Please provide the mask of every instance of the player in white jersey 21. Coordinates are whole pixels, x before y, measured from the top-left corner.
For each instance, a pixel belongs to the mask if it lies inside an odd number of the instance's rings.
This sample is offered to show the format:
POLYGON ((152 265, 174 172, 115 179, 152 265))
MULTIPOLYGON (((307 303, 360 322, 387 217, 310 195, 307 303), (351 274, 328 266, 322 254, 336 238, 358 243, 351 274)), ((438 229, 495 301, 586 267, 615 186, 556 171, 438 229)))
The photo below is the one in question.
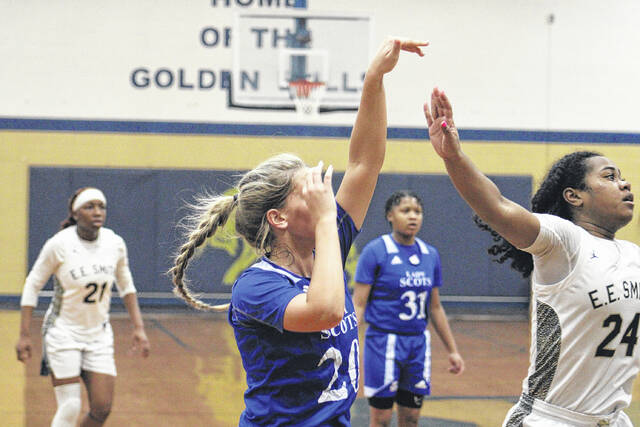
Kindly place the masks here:
POLYGON ((101 426, 109 415, 113 398, 116 371, 113 353, 113 336, 109 320, 109 312, 112 288, 115 284, 129 313, 133 326, 133 350, 139 350, 144 358, 149 355, 149 344, 138 305, 135 289, 129 268, 126 246, 122 238, 103 226, 106 219, 106 197, 97 188, 80 188, 69 201, 69 217, 61 224, 62 229, 46 242, 26 279, 21 300, 21 320, 20 337, 16 347, 18 361, 26 362, 31 356, 32 347, 29 329, 34 308, 37 304, 38 294, 50 277, 54 275, 54 295, 45 316, 42 327, 43 347, 42 375, 50 374, 58 406, 51 425, 55 427, 75 426, 81 411, 81 378, 88 392, 90 411, 82 418, 80 426, 101 426))
POLYGON ((240 426, 350 426, 350 406, 357 396, 359 349, 356 318, 343 269, 350 246, 364 220, 384 158, 386 143, 386 106, 383 82, 384 75, 395 67, 402 49, 422 55, 420 48, 424 42, 389 39, 382 46, 370 65, 363 84, 360 107, 352 133, 344 177, 335 196, 331 184, 331 166, 322 179, 322 164, 310 169, 294 155, 275 156, 243 175, 236 187, 236 196, 219 196, 201 200, 202 215, 197 217, 172 270, 176 293, 196 308, 216 309, 194 298, 183 281, 184 272, 193 253, 235 213, 235 227, 238 234, 263 255, 260 261, 243 272, 234 284, 228 313, 246 374, 245 409, 240 416, 240 426))
POLYGON ((451 104, 446 95, 436 88, 432 91, 431 108, 425 102, 424 109, 432 145, 441 158, 455 187, 481 220, 483 228, 490 229, 497 241, 490 251, 502 261, 512 260, 512 267, 527 276, 532 273, 532 316, 530 365, 520 401, 507 414, 503 426, 609 426, 626 427, 632 425, 624 410, 631 402, 631 387, 640 367, 640 351, 637 347, 640 318, 640 248, 633 243, 616 239, 616 232, 631 221, 634 205, 631 187, 613 161, 595 152, 581 151, 567 154, 553 165, 532 200, 532 212, 502 196, 499 190, 472 162, 462 151, 453 116, 451 104))
POLYGON ((422 200, 417 193, 406 190, 398 190, 390 196, 385 205, 385 216, 392 229, 391 233, 375 238, 365 246, 360 255, 355 275, 355 287, 353 297, 359 326, 364 327, 366 321, 369 326, 366 331, 364 353, 364 393, 368 400, 370 408, 370 426, 390 426, 394 401, 397 405, 399 427, 417 427, 424 396, 431 394, 431 340, 427 325, 430 320, 449 353, 450 373, 459 374, 464 371, 464 362, 459 353, 444 310, 440 302, 439 290, 442 285, 441 259, 437 250, 417 237, 422 225, 424 208, 422 200))

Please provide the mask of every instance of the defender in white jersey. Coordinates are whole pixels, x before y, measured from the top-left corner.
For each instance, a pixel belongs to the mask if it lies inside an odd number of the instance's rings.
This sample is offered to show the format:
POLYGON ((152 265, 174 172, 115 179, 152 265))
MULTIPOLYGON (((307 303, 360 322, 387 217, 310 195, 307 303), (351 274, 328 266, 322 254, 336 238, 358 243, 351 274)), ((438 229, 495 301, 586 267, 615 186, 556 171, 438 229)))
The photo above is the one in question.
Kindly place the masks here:
POLYGON ((615 239, 615 233, 632 220, 634 204, 631 187, 611 160, 595 152, 583 151, 567 154, 553 165, 532 200, 532 213, 502 196, 496 186, 482 174, 462 151, 449 100, 443 92, 433 89, 430 108, 425 102, 424 110, 433 147, 443 159, 454 186, 479 217, 479 226, 493 233, 496 243, 489 251, 502 261, 511 260, 513 268, 527 277, 532 273, 532 333, 529 370, 519 402, 507 414, 503 426, 632 426, 631 422, 623 411, 631 402, 631 385, 640 368, 640 351, 637 347, 640 319, 640 248, 633 243, 615 239))
POLYGON ((127 249, 124 240, 110 229, 102 227, 106 217, 106 199, 100 190, 93 188, 82 188, 75 193, 69 204, 70 217, 62 223, 63 229, 46 242, 26 279, 21 301, 22 313, 20 338, 16 347, 18 359, 24 362, 31 356, 31 343, 29 331, 33 308, 37 306, 38 294, 50 277, 54 275, 54 295, 45 316, 42 327, 43 341, 43 357, 41 375, 51 374, 58 407, 51 426, 74 426, 81 410, 80 378, 82 378, 88 391, 90 410, 81 422, 83 426, 102 425, 108 416, 113 398, 114 379, 116 371, 113 353, 113 337, 109 319, 111 291, 115 284, 128 310, 134 326, 133 339, 135 348, 140 348, 144 357, 148 356, 149 346, 136 298, 136 292, 128 265, 127 249))
POLYGON ((240 426, 350 426, 350 405, 355 399, 358 387, 359 348, 356 317, 343 270, 350 246, 364 220, 384 158, 386 142, 386 107, 383 77, 396 66, 401 49, 423 55, 420 48, 428 43, 396 39, 385 41, 369 66, 363 84, 360 106, 349 144, 349 153, 343 180, 335 196, 331 185, 332 167, 322 179, 322 163, 309 169, 299 157, 284 154, 272 157, 243 175, 230 195, 204 197, 198 204, 200 211, 189 228, 187 240, 181 247, 172 270, 176 294, 198 309, 227 310, 246 373, 245 409, 239 419, 240 426), (184 281, 185 270, 194 251, 225 224, 234 213, 236 232, 265 257, 242 273, 233 286, 230 305, 211 306, 193 297, 184 281))

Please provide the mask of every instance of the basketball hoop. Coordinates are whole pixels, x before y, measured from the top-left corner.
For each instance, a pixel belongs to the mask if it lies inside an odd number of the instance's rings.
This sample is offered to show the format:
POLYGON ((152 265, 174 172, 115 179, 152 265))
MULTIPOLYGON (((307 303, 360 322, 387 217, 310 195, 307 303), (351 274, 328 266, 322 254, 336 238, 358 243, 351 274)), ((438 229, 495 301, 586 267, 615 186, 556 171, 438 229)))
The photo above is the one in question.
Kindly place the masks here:
POLYGON ((311 81, 300 79, 301 80, 289 81, 289 90, 290 96, 293 100, 295 105, 296 111, 303 116, 314 115, 318 115, 320 102, 326 89, 326 86, 324 82, 311 81))

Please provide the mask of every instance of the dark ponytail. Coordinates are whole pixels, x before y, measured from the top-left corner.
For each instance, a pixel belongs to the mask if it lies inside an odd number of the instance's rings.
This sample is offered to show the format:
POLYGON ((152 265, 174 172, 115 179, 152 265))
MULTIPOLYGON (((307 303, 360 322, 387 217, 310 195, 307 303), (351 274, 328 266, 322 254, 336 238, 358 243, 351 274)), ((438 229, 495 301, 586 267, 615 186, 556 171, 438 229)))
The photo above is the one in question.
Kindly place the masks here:
MULTIPOLYGON (((601 156, 600 153, 589 151, 579 151, 564 156, 552 166, 531 201, 531 211, 535 213, 545 213, 555 215, 568 220, 573 221, 573 212, 564 199, 563 191, 568 187, 584 190, 586 187, 585 178, 588 171, 586 160, 592 157, 601 156)), ((474 221, 478 227, 490 233, 494 242, 487 252, 494 257, 496 262, 503 263, 511 259, 511 267, 521 273, 524 278, 529 277, 533 269, 533 262, 531 254, 517 249, 490 227, 475 214, 474 221)))
POLYGON ((79 194, 89 187, 83 187, 76 190, 75 192, 71 197, 68 202, 68 217, 63 220, 60 224, 60 228, 61 230, 76 224, 77 222, 73 217, 72 207, 75 200, 79 194))

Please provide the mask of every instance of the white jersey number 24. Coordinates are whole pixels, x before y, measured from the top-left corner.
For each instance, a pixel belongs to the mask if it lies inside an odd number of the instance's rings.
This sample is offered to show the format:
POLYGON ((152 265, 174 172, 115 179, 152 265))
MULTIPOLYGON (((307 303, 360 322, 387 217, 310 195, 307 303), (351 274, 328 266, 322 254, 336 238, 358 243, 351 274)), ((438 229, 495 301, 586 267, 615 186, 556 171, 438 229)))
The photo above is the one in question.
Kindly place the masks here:
MULTIPOLYGON (((616 347, 610 349, 609 344, 615 345, 615 342, 622 329, 623 324, 623 320, 620 314, 612 314, 603 321, 603 328, 613 327, 611 331, 604 339, 597 348, 595 355, 597 357, 613 357, 616 351, 616 347)), ((630 324, 626 328, 620 340, 620 344, 626 344, 626 349, 625 356, 629 357, 633 356, 634 349, 638 341, 638 330, 640 319, 640 313, 636 313, 630 324)))

